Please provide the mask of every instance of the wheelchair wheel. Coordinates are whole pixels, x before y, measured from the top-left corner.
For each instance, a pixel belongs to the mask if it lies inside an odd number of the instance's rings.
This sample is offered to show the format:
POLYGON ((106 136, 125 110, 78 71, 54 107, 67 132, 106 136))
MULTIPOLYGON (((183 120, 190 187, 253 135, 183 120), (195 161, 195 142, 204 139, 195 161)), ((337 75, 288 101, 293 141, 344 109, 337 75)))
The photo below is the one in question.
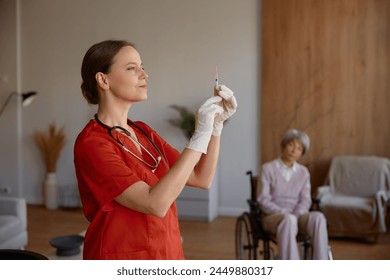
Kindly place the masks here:
POLYGON ((236 250, 236 259, 243 260, 251 260, 256 259, 256 254, 257 244, 255 244, 255 240, 252 226, 250 214, 246 212, 239 216, 236 222, 235 242, 236 250))

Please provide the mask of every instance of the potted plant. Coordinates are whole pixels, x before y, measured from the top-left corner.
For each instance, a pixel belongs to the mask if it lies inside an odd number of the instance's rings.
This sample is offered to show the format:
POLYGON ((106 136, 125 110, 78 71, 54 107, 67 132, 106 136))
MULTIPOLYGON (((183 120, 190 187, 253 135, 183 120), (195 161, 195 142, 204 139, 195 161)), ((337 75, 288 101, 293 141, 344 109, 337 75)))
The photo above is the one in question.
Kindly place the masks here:
POLYGON ((171 105, 170 107, 178 112, 179 112, 179 118, 171 119, 168 120, 170 124, 171 124, 176 127, 179 127, 183 132, 185 136, 189 139, 191 138, 195 129, 195 114, 189 110, 184 106, 175 105, 171 105))
POLYGON ((65 135, 64 128, 58 129, 54 121, 53 123, 50 124, 47 132, 42 132, 38 131, 34 133, 34 139, 41 153, 41 156, 45 166, 46 170, 46 175, 44 183, 44 200, 45 206, 49 209, 54 209, 58 208, 57 198, 57 194, 58 190, 56 178, 57 164, 62 150, 65 144, 65 135))

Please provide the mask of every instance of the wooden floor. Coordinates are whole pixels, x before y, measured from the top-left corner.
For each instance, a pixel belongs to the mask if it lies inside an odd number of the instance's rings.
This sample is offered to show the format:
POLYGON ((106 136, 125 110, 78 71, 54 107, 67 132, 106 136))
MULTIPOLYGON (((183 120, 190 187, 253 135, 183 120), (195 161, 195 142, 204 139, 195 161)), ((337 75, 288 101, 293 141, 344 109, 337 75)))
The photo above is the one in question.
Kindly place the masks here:
MULTIPOLYGON (((235 251, 234 242, 236 217, 219 217, 212 222, 180 221, 181 232, 183 237, 183 247, 186 259, 191 260, 224 260, 235 259, 235 251)), ((50 238, 61 235, 77 234, 85 230, 88 224, 82 213, 81 209, 69 209, 47 210, 42 206, 28 205, 28 221, 29 243, 26 249, 43 254, 50 254, 54 250, 49 243, 50 238)), ((331 239, 330 242, 334 259, 339 260, 390 260, 390 232, 380 236, 376 244, 366 243, 354 240, 339 240, 331 239)))

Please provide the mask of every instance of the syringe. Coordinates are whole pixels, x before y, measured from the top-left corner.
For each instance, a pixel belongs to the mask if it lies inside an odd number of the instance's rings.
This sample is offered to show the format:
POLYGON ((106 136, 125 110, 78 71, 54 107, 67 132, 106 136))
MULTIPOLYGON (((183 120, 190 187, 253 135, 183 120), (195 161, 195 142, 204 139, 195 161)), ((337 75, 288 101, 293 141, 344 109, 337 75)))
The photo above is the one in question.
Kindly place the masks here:
POLYGON ((216 65, 215 72, 215 86, 217 87, 219 85, 218 82, 218 69, 216 65))

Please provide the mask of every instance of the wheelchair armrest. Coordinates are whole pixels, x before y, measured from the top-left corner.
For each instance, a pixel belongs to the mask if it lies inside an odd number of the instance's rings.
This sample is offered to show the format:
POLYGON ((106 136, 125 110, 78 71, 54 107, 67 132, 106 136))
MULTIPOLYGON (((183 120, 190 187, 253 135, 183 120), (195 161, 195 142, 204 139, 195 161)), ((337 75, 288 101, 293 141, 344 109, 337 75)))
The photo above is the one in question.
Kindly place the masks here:
POLYGON ((262 211, 258 202, 253 200, 248 199, 247 201, 250 207, 252 213, 254 213, 256 215, 261 215, 262 213, 262 211))
POLYGON ((321 211, 320 204, 320 200, 316 198, 312 198, 312 204, 310 208, 310 211, 321 211))

